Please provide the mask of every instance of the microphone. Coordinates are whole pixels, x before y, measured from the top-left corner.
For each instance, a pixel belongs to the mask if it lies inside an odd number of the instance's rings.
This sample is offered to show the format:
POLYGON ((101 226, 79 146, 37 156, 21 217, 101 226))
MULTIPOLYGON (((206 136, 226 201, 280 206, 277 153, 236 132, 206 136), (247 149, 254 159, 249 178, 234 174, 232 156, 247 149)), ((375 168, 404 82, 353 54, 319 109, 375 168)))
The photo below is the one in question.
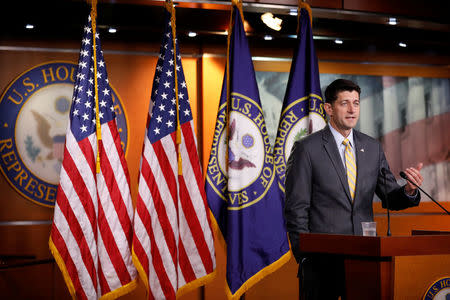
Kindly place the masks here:
POLYGON ((448 211, 442 206, 434 199, 427 193, 416 184, 409 179, 406 174, 402 171, 398 174, 400 174, 400 176, 411 183, 426 195, 435 203, 441 208, 449 215, 450 215, 450 212, 448 211))
POLYGON ((384 185, 384 197, 386 202, 387 214, 387 236, 391 236, 390 223, 390 215, 389 204, 389 200, 387 196, 386 176, 387 171, 386 170, 384 167, 381 169, 382 175, 383 173, 384 185))

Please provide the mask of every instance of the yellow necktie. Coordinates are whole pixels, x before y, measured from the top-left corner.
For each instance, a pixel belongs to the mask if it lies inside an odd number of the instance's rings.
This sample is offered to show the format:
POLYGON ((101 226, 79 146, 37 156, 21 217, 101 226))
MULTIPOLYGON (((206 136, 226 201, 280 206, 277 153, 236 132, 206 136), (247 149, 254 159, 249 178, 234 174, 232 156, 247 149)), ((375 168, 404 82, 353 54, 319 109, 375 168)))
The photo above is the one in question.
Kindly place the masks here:
POLYGON ((355 190, 357 173, 356 162, 355 158, 351 150, 351 146, 349 141, 350 140, 346 139, 342 142, 345 146, 345 162, 347 173, 347 178, 349 186, 350 193, 353 201, 355 194, 355 190))

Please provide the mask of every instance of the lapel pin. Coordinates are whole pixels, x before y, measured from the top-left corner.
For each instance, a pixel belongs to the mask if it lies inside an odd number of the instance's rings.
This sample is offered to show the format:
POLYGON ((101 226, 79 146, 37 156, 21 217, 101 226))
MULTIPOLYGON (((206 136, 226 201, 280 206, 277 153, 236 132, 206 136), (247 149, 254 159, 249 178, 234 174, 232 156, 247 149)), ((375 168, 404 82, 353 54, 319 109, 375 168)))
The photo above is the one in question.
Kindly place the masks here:
POLYGON ((364 151, 363 147, 362 149, 360 149, 361 152, 365 152, 364 151))

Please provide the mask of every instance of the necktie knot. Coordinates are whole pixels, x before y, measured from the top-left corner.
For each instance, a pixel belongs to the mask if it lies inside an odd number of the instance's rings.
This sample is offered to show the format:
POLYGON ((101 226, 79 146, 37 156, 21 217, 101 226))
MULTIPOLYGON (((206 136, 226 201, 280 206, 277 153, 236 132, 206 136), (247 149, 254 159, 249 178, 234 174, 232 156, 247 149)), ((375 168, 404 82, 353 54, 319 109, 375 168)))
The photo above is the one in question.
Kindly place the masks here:
POLYGON ((343 140, 342 144, 346 146, 349 145, 349 138, 348 140, 347 138, 343 140))

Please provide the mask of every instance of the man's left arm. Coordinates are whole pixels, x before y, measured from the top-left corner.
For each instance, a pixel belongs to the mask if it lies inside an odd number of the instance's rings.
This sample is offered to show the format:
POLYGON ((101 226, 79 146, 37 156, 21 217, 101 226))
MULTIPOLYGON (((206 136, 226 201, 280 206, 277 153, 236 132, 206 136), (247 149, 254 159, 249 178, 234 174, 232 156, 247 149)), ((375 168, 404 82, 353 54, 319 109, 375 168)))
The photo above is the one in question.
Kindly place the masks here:
MULTIPOLYGON (((420 199, 420 194, 415 186, 409 182, 403 186, 398 185, 396 180, 389 167, 383 151, 380 145, 380 166, 376 190, 377 195, 382 201, 383 208, 386 208, 385 193, 386 191, 389 203, 389 209, 395 210, 399 210, 419 205, 420 199), (383 174, 383 169, 385 170, 383 174)), ((422 164, 420 163, 415 167, 406 168, 405 172, 410 179, 419 186, 422 184, 423 180, 420 170, 422 168, 422 164)))

